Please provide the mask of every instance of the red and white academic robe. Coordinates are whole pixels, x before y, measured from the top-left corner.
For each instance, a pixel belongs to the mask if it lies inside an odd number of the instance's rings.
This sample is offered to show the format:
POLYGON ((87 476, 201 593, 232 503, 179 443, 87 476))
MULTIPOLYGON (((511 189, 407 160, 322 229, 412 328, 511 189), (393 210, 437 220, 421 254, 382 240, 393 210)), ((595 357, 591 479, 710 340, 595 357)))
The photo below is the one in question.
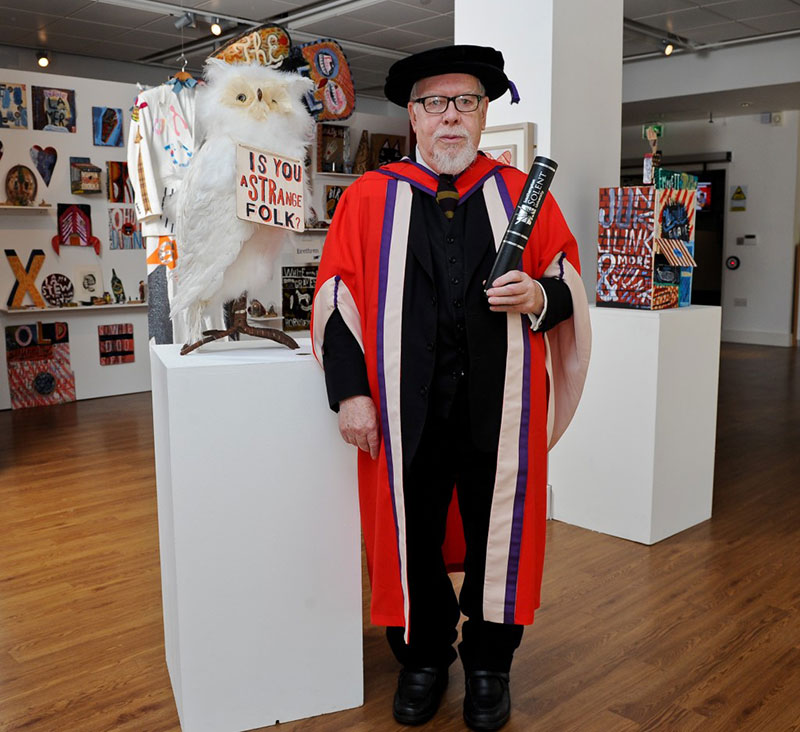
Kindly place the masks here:
MULTIPOLYGON (((325 326, 336 308, 362 349, 372 397, 378 410, 381 432, 380 454, 376 462, 360 450, 358 457, 359 499, 372 593, 371 620, 377 625, 408 626, 409 602, 405 548, 403 425, 402 411, 411 407, 401 401, 401 378, 410 379, 417 364, 401 357, 405 336, 421 326, 404 301, 406 278, 415 271, 408 234, 413 188, 435 196, 437 180, 428 170, 407 159, 366 174, 345 190, 327 236, 319 269, 312 318, 313 351, 321 364, 325 326)), ((555 443, 571 420, 582 390, 589 359, 590 337, 587 301, 579 273, 578 248, 553 198, 548 195, 519 267, 533 277, 560 277, 569 286, 573 301, 573 315, 546 333, 533 332, 527 315, 507 314, 506 354, 496 354, 505 361, 502 414, 499 426, 498 456, 486 555, 483 619, 500 623, 530 624, 539 603, 545 540, 547 448, 555 443)), ((527 177, 522 172, 480 156, 455 182, 462 203, 481 189, 497 248, 527 177)), ((443 553, 450 571, 462 568, 465 548, 455 491, 443 553)))

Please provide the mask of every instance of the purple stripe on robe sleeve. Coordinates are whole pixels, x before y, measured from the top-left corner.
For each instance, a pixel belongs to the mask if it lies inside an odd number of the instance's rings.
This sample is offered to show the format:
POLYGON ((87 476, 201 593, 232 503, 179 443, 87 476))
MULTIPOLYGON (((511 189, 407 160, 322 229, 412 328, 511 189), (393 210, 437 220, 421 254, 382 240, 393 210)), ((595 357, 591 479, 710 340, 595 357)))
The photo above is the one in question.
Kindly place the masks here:
POLYGON ((393 465, 391 443, 386 394, 386 385, 384 353, 384 336, 385 314, 390 251, 397 190, 397 182, 391 175, 387 189, 383 223, 381 235, 379 272, 379 303, 377 329, 377 351, 379 392, 381 403, 381 425, 387 464, 387 468, 394 518, 396 535, 398 542, 398 557, 400 557, 399 535, 400 535, 395 498, 393 465))
POLYGON ((530 374, 531 352, 529 336, 529 324, 526 314, 520 317, 523 334, 523 371, 521 388, 522 392, 519 441, 519 456, 516 491, 513 510, 506 586, 505 609, 505 623, 514 623, 516 596, 524 517, 524 508, 527 490, 530 410, 530 374))

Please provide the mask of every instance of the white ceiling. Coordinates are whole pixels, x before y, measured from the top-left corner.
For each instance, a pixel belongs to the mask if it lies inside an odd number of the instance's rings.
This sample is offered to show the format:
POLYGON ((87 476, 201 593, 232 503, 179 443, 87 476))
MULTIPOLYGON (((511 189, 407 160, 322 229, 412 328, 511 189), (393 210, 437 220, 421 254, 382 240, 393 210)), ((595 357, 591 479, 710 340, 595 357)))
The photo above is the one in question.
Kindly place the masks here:
MULTIPOLYGON (((98 0, 0 0, 0 44, 124 61, 154 63, 174 67, 183 43, 191 70, 199 71, 215 40, 206 21, 199 20, 196 28, 175 29, 175 18, 159 0, 112 0, 115 4, 98 0)), ((332 0, 174 0, 173 4, 202 15, 220 13, 257 23, 270 20, 286 25, 295 43, 326 36, 339 40, 346 50, 358 93, 369 96, 382 96, 383 81, 390 65, 400 56, 453 42, 453 0, 356 0, 318 20, 313 17, 291 20, 301 10, 324 8, 332 0)), ((661 34, 675 34, 703 48, 776 33, 800 31, 800 0, 624 0, 624 16, 629 21, 624 30, 623 58, 629 58, 661 51, 661 34)), ((707 115, 711 101, 717 116, 749 113, 762 107, 774 110, 800 107, 800 94, 795 85, 746 90, 753 99, 742 99, 738 93, 669 100, 667 119, 683 119, 707 115), (751 101, 752 107, 741 107, 743 101, 751 101)), ((652 104, 646 102, 624 105, 623 118, 626 124, 657 118, 666 101, 660 100, 652 104)), ((223 39, 240 31, 230 31, 223 39)))

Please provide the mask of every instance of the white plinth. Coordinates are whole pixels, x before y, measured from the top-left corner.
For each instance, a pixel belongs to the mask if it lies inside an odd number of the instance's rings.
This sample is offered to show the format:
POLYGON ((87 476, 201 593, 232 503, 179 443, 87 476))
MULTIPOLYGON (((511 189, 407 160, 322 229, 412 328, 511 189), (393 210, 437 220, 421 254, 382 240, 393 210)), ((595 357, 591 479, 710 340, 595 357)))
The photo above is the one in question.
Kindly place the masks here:
POLYGON ((303 356, 279 346, 178 356, 179 345, 152 346, 151 351, 161 567, 167 663, 183 732, 237 732, 358 706, 363 703, 361 564, 356 481, 356 453, 339 438, 335 415, 328 409, 323 378, 306 342, 303 356))
POLYGON ((553 499, 553 519, 650 545, 711 517, 715 445, 721 312, 719 307, 693 306, 656 312, 591 307, 593 349, 584 394, 571 426, 550 454, 549 473, 553 499))

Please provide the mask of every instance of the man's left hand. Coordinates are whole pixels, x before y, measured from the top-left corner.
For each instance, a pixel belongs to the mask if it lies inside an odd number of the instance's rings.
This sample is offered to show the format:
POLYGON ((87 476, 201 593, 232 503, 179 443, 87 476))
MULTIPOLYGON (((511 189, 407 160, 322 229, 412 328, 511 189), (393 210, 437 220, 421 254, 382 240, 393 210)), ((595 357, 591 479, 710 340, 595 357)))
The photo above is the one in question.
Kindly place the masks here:
POLYGON ((513 312, 540 315, 544 306, 544 300, 540 286, 525 272, 515 270, 506 273, 495 280, 487 293, 490 310, 494 312, 513 312))

